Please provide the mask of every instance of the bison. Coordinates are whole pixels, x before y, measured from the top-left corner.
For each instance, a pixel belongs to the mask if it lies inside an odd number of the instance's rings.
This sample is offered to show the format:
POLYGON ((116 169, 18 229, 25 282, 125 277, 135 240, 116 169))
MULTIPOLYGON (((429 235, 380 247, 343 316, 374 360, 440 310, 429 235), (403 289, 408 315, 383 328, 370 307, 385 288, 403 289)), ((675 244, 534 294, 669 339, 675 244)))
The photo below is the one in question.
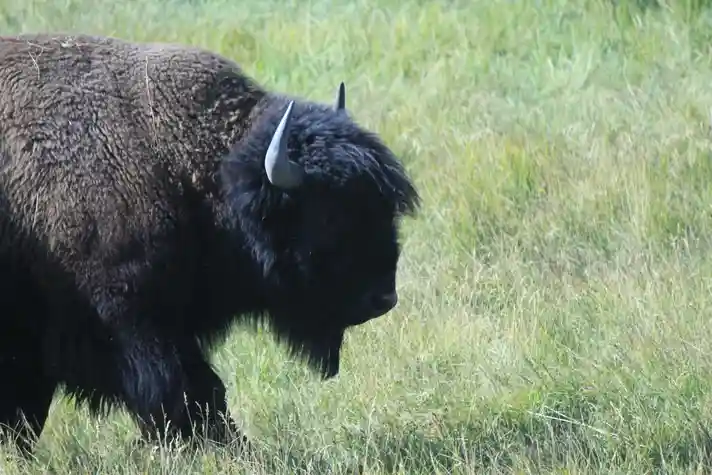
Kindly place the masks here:
POLYGON ((190 439, 200 434, 217 442, 227 442, 235 423, 227 414, 225 387, 207 360, 209 350, 223 339, 234 321, 267 321, 275 337, 325 378, 337 376, 344 330, 388 313, 397 304, 396 271, 400 253, 398 235, 401 218, 415 215, 421 198, 396 155, 376 135, 356 123, 346 109, 343 82, 334 105, 320 104, 267 91, 227 58, 197 47, 155 43, 141 44, 110 37, 42 33, 0 38, 0 279, 3 303, 0 324, 0 423, 20 432, 20 448, 31 453, 45 422, 53 395, 60 388, 95 415, 122 406, 133 416, 145 437, 172 435, 190 439))

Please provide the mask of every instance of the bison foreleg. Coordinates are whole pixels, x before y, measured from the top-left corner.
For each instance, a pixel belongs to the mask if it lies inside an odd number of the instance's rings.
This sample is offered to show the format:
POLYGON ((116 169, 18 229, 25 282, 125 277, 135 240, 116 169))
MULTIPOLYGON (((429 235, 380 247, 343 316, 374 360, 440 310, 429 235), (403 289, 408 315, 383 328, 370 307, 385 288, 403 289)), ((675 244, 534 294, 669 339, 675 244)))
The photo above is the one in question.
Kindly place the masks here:
POLYGON ((22 454, 26 456, 31 453, 35 442, 42 432, 52 400, 56 385, 45 373, 40 362, 40 353, 30 348, 13 348, 13 344, 3 347, 0 356, 0 381, 3 381, 0 393, 0 431, 4 440, 13 440, 22 454))
POLYGON ((151 278, 140 276, 147 271, 141 263, 133 262, 111 269, 102 269, 92 283, 92 301, 113 342, 112 368, 107 368, 114 381, 113 395, 120 400, 140 425, 143 435, 148 438, 180 436, 185 439, 204 436, 217 442, 226 442, 232 422, 227 414, 224 385, 205 359, 196 341, 180 324, 183 318, 180 305, 163 303, 162 299, 172 299, 176 296, 154 291, 151 278), (171 323, 157 314, 167 309, 175 313, 171 323))
POLYGON ((121 394, 127 408, 137 419, 144 437, 148 439, 171 437, 177 435, 185 439, 196 436, 220 443, 227 443, 231 432, 238 433, 227 411, 225 386, 201 354, 196 343, 191 342, 179 344, 165 342, 154 335, 149 339, 143 332, 140 337, 133 335, 124 338, 119 362, 121 378, 121 394))
POLYGON ((246 442, 240 434, 228 411, 226 396, 226 389, 222 381, 202 355, 196 343, 192 342, 183 349, 182 355, 186 376, 186 410, 189 417, 196 426, 199 436, 223 444, 236 437, 239 442, 246 442))

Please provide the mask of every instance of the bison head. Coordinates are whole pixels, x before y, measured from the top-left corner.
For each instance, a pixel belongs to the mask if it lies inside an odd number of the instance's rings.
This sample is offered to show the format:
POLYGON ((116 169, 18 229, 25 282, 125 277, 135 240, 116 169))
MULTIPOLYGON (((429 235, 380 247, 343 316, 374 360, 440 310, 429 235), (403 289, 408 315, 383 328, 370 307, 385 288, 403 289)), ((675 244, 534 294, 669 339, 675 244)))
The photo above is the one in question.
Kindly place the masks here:
POLYGON ((339 354, 345 330, 385 314, 397 304, 396 270, 399 257, 398 228, 400 216, 416 211, 419 201, 418 194, 396 157, 376 136, 357 125, 345 110, 344 87, 341 83, 335 107, 268 96, 257 107, 251 128, 226 161, 223 170, 231 208, 236 217, 238 229, 260 270, 270 319, 275 330, 327 377, 335 376, 339 370, 339 354))

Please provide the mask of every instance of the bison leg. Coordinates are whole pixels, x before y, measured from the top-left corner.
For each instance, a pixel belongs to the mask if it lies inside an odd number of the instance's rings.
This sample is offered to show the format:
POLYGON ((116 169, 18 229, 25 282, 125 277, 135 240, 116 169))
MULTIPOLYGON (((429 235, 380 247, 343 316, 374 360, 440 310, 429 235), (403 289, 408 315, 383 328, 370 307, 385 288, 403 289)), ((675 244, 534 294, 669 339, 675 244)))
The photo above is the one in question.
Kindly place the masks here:
POLYGON ((227 443, 231 431, 237 432, 234 428, 234 423, 227 412, 226 391, 223 383, 204 358, 195 343, 169 344, 156 337, 150 338, 131 336, 130 340, 126 339, 121 357, 122 388, 120 392, 127 408, 135 417, 145 438, 149 440, 177 436, 187 439, 196 436, 220 443, 227 443))
MULTIPOLYGON (((198 436, 223 444, 227 443, 232 435, 240 434, 228 411, 225 386, 221 380, 204 357, 195 343, 192 343, 185 348, 182 354, 184 358, 183 363, 186 374, 186 392, 185 406, 187 417, 195 426, 198 436)), ((191 434, 191 428, 186 427, 180 429, 185 430, 186 434, 191 434)), ((240 438, 243 443, 244 438, 240 438)))
POLYGON ((144 436, 164 438, 178 435, 185 439, 201 435, 218 442, 226 442, 230 423, 225 423, 226 413, 225 387, 203 356, 196 340, 181 327, 183 305, 178 294, 165 291, 162 276, 153 275, 140 262, 130 262, 112 269, 102 269, 92 286, 92 302, 112 341, 114 354, 112 367, 106 369, 115 377, 112 392, 125 406, 138 422, 144 436), (166 318, 164 314, 171 314, 174 318, 166 318))
POLYGON ((39 352, 34 352, 29 348, 20 349, 4 347, 0 356, 0 379, 2 386, 0 393, 0 428, 4 440, 14 440, 19 450, 25 455, 29 455, 33 450, 34 444, 42 432, 49 410, 56 387, 55 383, 49 378, 44 375, 39 352))
MULTIPOLYGON (((18 265, 11 251, 8 255, 4 247, 0 253, 0 298, 2 309, 0 316, 2 327, 0 331, 0 441, 4 442, 13 441, 22 454, 27 456, 32 453, 35 443, 43 429, 57 384, 45 365, 44 340, 46 333, 46 308, 44 296, 37 287, 30 273, 18 265)), ((0 228, 7 229, 2 227, 8 223, 0 223, 0 228)), ((2 240, 0 247, 8 242, 2 240)))

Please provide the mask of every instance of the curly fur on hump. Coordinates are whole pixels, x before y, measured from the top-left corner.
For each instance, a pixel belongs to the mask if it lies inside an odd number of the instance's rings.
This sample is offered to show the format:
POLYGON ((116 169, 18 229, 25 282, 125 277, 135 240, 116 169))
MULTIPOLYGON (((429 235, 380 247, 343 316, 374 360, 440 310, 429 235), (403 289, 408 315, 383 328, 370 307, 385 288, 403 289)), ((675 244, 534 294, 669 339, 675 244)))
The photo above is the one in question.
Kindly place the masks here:
MULTIPOLYGON (((206 361, 205 348, 220 339, 236 317, 267 318, 278 336, 328 378, 337 374, 344 330, 380 315, 377 299, 395 294, 399 218, 416 210, 420 199, 399 161, 376 135, 359 127, 344 110, 295 99, 287 149, 290 160, 302 166, 306 177, 299 189, 283 190, 270 183, 265 172, 265 153, 289 98, 263 90, 232 61, 198 48, 163 44, 138 44, 107 37, 36 34, 0 39, 0 281, 5 292, 0 343, 0 380, 13 390, 0 403, 0 423, 18 427, 22 412, 36 433, 41 431, 54 390, 60 385, 94 411, 120 403, 134 415, 147 435, 165 427, 164 414, 184 437, 193 433, 189 422, 201 418, 194 405, 210 405, 211 413, 226 412, 225 387, 206 361)), ((212 439, 224 440, 226 427, 211 417, 205 419, 212 439)))

